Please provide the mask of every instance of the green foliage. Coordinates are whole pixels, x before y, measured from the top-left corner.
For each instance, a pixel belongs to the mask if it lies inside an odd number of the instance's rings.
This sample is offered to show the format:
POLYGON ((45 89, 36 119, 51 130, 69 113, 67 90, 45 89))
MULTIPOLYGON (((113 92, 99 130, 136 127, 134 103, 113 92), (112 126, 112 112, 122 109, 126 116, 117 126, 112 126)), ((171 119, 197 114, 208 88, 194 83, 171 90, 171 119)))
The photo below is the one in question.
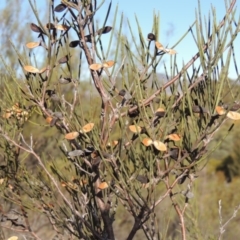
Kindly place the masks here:
MULTIPOLYGON (((158 42, 159 16, 154 14, 152 30, 147 36, 142 31, 137 17, 138 39, 134 35, 132 27, 128 21, 131 39, 122 34, 122 18, 118 27, 115 19, 112 25, 108 25, 111 8, 111 2, 102 20, 97 22, 98 12, 104 2, 85 0, 71 1, 63 0, 58 5, 53 0, 49 4, 49 15, 47 23, 42 21, 33 2, 29 0, 32 11, 36 18, 36 22, 30 24, 29 30, 35 34, 34 41, 27 42, 26 47, 30 49, 23 53, 12 44, 24 77, 20 78, 17 73, 8 63, 2 54, 1 59, 6 71, 2 76, 1 87, 6 90, 1 94, 3 103, 0 122, 1 172, 1 194, 4 199, 4 207, 13 210, 15 214, 12 218, 2 210, 2 222, 10 222, 11 228, 17 232, 20 228, 35 238, 40 239, 30 221, 27 214, 34 211, 39 217, 44 215, 56 234, 68 239, 117 239, 117 225, 124 224, 125 218, 132 216, 127 231, 121 239, 141 238, 140 231, 148 239, 188 238, 195 239, 206 238, 201 233, 198 220, 200 215, 188 206, 195 194, 193 190, 196 177, 208 162, 209 156, 226 137, 232 128, 211 145, 216 133, 228 118, 239 118, 238 108, 231 109, 239 94, 234 88, 234 84, 228 78, 228 72, 231 61, 236 65, 234 46, 240 23, 235 21, 234 1, 227 5, 226 14, 221 22, 217 25, 214 9, 204 28, 199 7, 194 24, 172 48, 168 49, 158 42), (191 32, 199 51, 186 65, 178 66, 175 48, 191 32), (164 63, 166 80, 159 78, 160 63, 164 63), (41 51, 35 55, 34 51, 40 47, 41 51), (223 113, 216 111, 216 107, 220 107, 223 113), (159 211, 164 212, 164 216, 158 216, 159 211), (169 65, 165 64, 164 59, 169 59, 169 65)), ((195 203, 200 201, 196 198, 195 203)))

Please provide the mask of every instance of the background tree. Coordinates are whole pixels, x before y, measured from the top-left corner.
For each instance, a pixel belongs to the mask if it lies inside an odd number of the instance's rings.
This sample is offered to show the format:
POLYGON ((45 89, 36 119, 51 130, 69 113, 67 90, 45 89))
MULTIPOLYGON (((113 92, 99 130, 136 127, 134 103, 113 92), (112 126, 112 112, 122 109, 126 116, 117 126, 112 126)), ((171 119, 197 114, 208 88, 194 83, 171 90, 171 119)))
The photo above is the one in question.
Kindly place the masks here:
MULTIPOLYGON (((30 24, 30 30, 36 34, 36 41, 27 42, 26 47, 30 49, 29 54, 19 52, 15 46, 16 53, 25 78, 20 80, 2 56, 2 61, 6 69, 2 84, 5 90, 2 96, 4 104, 0 127, 2 155, 1 174, 1 193, 4 200, 1 207, 3 227, 19 232, 25 232, 37 239, 46 238, 39 233, 37 227, 45 228, 46 219, 58 237, 73 239, 115 239, 120 218, 125 219, 125 214, 133 216, 128 231, 122 238, 133 239, 141 229, 147 239, 161 239, 177 225, 180 230, 182 239, 192 236, 191 224, 198 230, 196 222, 190 220, 197 217, 187 213, 189 201, 194 197, 193 187, 197 176, 208 162, 208 156, 226 136, 221 137, 218 142, 210 147, 210 143, 219 129, 227 120, 240 120, 240 115, 234 102, 238 97, 228 78, 228 71, 231 60, 237 66, 235 59, 234 45, 239 29, 239 22, 235 21, 234 1, 227 5, 226 14, 221 22, 217 24, 214 10, 204 26, 199 10, 194 24, 172 48, 165 47, 158 41, 159 15, 154 15, 151 33, 143 34, 137 20, 139 42, 130 30, 132 41, 121 33, 122 25, 116 27, 116 20, 110 26, 108 21, 111 10, 111 2, 103 19, 95 21, 101 4, 97 0, 68 1, 62 0, 60 4, 53 1, 49 3, 49 14, 47 22, 42 21, 33 2, 29 1, 32 11, 36 17, 36 22, 30 24), (199 50, 189 62, 181 67, 176 64, 177 57, 175 48, 185 37, 188 33, 192 34, 199 50), (159 65, 165 58, 170 58, 170 65, 164 64, 166 80, 157 78, 159 65), (38 131, 45 131, 46 127, 54 130, 40 136, 52 146, 38 146, 38 131), (161 207, 165 208, 165 214, 169 215, 168 224, 164 223, 163 216, 158 214, 161 207), (91 77, 91 90, 81 78, 91 77), (32 224, 34 219, 33 210, 38 219, 38 224, 32 224), (39 47, 42 51, 36 57, 33 53, 39 47), (37 130, 28 131, 31 124, 35 125, 37 130), (172 207, 176 214, 171 217, 172 207), (224 102, 227 93, 229 102, 224 102)), ((203 237, 199 230, 193 237, 203 237)), ((171 236, 179 238, 179 232, 174 232, 171 236)), ((233 121, 228 131, 233 128, 233 121)))

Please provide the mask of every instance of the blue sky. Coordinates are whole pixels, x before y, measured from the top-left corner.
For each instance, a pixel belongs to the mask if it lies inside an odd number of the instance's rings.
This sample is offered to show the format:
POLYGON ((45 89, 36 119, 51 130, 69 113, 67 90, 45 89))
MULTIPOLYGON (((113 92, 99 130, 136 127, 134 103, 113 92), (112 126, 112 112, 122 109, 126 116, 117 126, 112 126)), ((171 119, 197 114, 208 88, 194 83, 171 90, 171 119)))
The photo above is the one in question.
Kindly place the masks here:
MULTIPOLYGON (((196 17, 196 11, 198 7, 198 0, 180 0, 182 1, 174 0, 149 0, 145 1, 127 0, 118 1, 119 13, 123 12, 133 25, 137 26, 135 23, 135 14, 137 15, 143 31, 146 35, 149 33, 152 25, 152 18, 153 12, 160 13, 160 36, 158 40, 164 45, 168 45, 170 47, 183 35, 194 21, 196 17)), ((200 1, 202 16, 206 16, 207 20, 210 13, 212 13, 212 7, 214 7, 216 11, 216 18, 218 24, 222 19, 226 13, 225 0, 203 0, 200 1)), ((178 55, 177 57, 180 64, 184 61, 186 64, 197 51, 197 48, 190 34, 176 48, 178 55)), ((231 65, 229 76, 235 79, 236 75, 233 69, 233 65, 231 65)), ((240 52, 240 39, 238 39, 238 43, 235 47, 236 54, 240 52)), ((238 0, 236 4, 237 8, 236 19, 237 21, 239 16, 239 11, 238 0)), ((113 5, 116 5, 117 1, 113 0, 113 5)), ((240 56, 238 58, 240 62, 240 56)))
MULTIPOLYGON (((145 1, 143 0, 139 1, 135 0, 112 0, 112 14, 113 14, 118 3, 118 7, 119 19, 122 12, 126 18, 128 18, 133 29, 137 29, 137 25, 135 19, 135 15, 137 16, 143 32, 146 37, 152 28, 153 12, 160 14, 160 35, 158 40, 164 45, 168 45, 170 47, 184 34, 195 19, 195 11, 198 6, 198 0, 149 0, 145 1)), ((176 48, 178 53, 177 58, 181 66, 183 61, 186 62, 198 51, 189 33, 189 36, 181 43, 176 48)), ((220 22, 225 14, 225 0, 201 0, 201 7, 202 15, 207 17, 211 10, 212 5, 216 10, 217 22, 220 22)), ((42 12, 46 11, 44 5, 50 0, 35 0, 42 12)), ((111 0, 105 0, 104 5, 101 10, 104 14, 111 0)), ((3 8, 7 2, 15 2, 12 0, 0 0, 0 8, 3 8)), ((235 77, 233 67, 230 68, 230 77, 235 77)), ((25 5, 29 5, 28 0, 22 0, 21 2, 25 5)), ((238 38, 238 43, 235 49, 237 53, 240 50, 236 48, 240 46, 240 42, 238 38)), ((238 20, 239 13, 239 9, 237 9, 236 18, 238 20)), ((55 0, 55 4, 60 3, 60 0, 55 0)), ((110 25, 113 18, 110 18, 108 25, 110 25)), ((101 22, 102 18, 98 17, 101 22)), ((100 14, 97 16, 101 16, 101 12, 100 14)), ((32 22, 35 22, 34 18, 32 22)))

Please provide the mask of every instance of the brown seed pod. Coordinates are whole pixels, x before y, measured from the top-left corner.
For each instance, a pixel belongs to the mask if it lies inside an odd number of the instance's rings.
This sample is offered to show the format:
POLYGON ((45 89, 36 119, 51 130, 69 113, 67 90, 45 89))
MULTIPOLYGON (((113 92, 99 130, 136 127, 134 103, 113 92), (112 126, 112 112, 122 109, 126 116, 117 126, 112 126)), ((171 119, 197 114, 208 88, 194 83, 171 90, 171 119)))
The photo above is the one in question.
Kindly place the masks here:
POLYGON ((36 68, 32 66, 28 65, 26 65, 25 67, 24 65, 24 70, 30 73, 39 73, 40 72, 39 69, 36 68))
POLYGON ((113 140, 113 141, 107 143, 107 147, 114 147, 118 145, 118 141, 117 140, 113 140))
POLYGON ((90 34, 85 36, 84 37, 85 42, 91 42, 92 41, 91 38, 92 35, 90 34))
POLYGON ((235 103, 235 104, 231 106, 230 111, 236 111, 240 109, 240 104, 239 103, 235 103))
POLYGON ((163 142, 156 140, 152 142, 154 143, 153 144, 156 149, 160 151, 167 151, 167 147, 166 146, 163 142))
POLYGON ((66 5, 61 3, 62 4, 57 5, 54 9, 55 12, 60 12, 64 11, 67 7, 66 5))
POLYGON ((232 111, 229 111, 227 114, 227 116, 229 119, 236 120, 240 120, 240 113, 232 111))
POLYGON ((70 42, 69 47, 74 48, 78 46, 79 46, 80 42, 79 40, 75 40, 75 41, 70 42))
POLYGON ((59 30, 64 31, 68 30, 70 27, 66 25, 62 24, 58 24, 60 25, 56 25, 55 28, 59 30))
POLYGON ((177 54, 177 51, 173 49, 169 49, 165 48, 164 51, 169 54, 172 55, 177 54))
POLYGON ((106 26, 102 28, 97 31, 97 33, 98 35, 105 34, 111 31, 112 29, 112 27, 108 26, 106 26))
POLYGON ((158 108, 155 113, 155 116, 160 117, 166 116, 165 115, 165 110, 162 108, 158 108))
POLYGON ((98 187, 100 190, 104 190, 104 189, 108 188, 108 186, 107 182, 103 182, 101 183, 100 183, 98 187))
POLYGON ((47 23, 46 26, 47 29, 51 29, 51 30, 55 29, 55 25, 52 23, 47 23))
POLYGON ((153 140, 149 138, 145 138, 142 140, 142 144, 145 146, 150 146, 153 142, 153 140))
POLYGON ((53 119, 53 117, 49 116, 46 118, 46 121, 49 125, 53 119))
POLYGON ((115 63, 114 61, 110 60, 108 61, 104 63, 103 62, 103 67, 108 68, 112 67, 115 63))
POLYGON ((180 141, 181 140, 181 136, 178 134, 171 134, 165 137, 173 141, 180 141))
POLYGON ((217 114, 220 115, 224 115, 226 112, 225 108, 221 106, 217 106, 216 109, 217 114))
POLYGON ((72 140, 78 137, 79 136, 79 132, 75 132, 77 131, 73 132, 70 132, 65 135, 65 139, 70 140, 72 140))
POLYGON ((30 49, 40 46, 40 42, 30 42, 26 44, 26 47, 30 49))
POLYGON ((156 40, 156 36, 152 33, 149 33, 147 37, 149 41, 155 41, 156 40))
POLYGON ((92 70, 95 70, 96 71, 102 68, 103 67, 102 64, 96 63, 92 64, 88 67, 92 70))
POLYGON ((93 129, 94 125, 94 123, 89 123, 87 124, 82 127, 82 131, 85 133, 89 132, 93 129))
POLYGON ((38 33, 43 33, 42 29, 40 27, 33 23, 31 23, 30 26, 31 30, 38 33))
POLYGON ((130 125, 129 128, 130 131, 134 133, 140 133, 142 129, 140 126, 134 125, 130 125))
POLYGON ((156 48, 160 50, 164 50, 164 49, 163 45, 159 42, 156 41, 155 44, 156 48))

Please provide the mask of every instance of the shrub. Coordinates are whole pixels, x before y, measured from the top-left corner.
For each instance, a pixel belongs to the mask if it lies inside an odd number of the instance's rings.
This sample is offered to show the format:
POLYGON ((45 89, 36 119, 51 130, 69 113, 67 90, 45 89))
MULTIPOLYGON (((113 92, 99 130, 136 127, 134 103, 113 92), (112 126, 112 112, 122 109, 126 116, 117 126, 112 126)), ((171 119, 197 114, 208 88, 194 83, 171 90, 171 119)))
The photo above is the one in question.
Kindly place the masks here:
POLYGON ((151 33, 147 34, 143 33, 138 23, 138 41, 131 31, 131 41, 121 33, 122 21, 118 27, 116 21, 109 25, 108 20, 111 10, 111 2, 101 22, 95 21, 101 4, 97 1, 85 0, 62 1, 57 6, 53 0, 49 6, 49 18, 47 23, 41 20, 31 0, 31 8, 36 17, 36 22, 30 24, 30 28, 36 35, 37 41, 27 43, 26 48, 31 49, 29 57, 21 53, 15 48, 19 63, 24 74, 24 79, 20 79, 1 56, 6 72, 2 75, 4 92, 0 132, 1 136, 1 194, 11 211, 6 214, 2 208, 2 222, 11 224, 11 230, 27 232, 39 240, 36 227, 47 221, 47 226, 43 224, 42 228, 52 227, 56 235, 71 239, 115 239, 119 224, 131 214, 133 221, 122 238, 133 239, 141 228, 147 239, 158 239, 167 232, 167 228, 173 226, 178 222, 182 239, 186 239, 188 233, 184 216, 190 199, 194 197, 192 188, 199 171, 207 164, 209 154, 217 148, 225 136, 209 148, 209 144, 214 138, 215 134, 227 119, 240 120, 239 105, 234 103, 239 93, 232 94, 238 80, 233 85, 228 78, 229 65, 233 63, 238 74, 235 58, 234 43, 239 30, 239 23, 235 21, 234 8, 235 1, 231 2, 222 21, 218 25, 214 17, 208 19, 204 32, 200 10, 194 23, 183 36, 172 48, 168 48, 159 42, 158 26, 159 16, 155 14, 151 33), (184 42, 186 35, 191 33, 198 47, 198 51, 187 64, 180 66, 176 63, 177 55, 175 50, 180 42, 184 42), (164 63, 164 59, 170 59, 170 66, 164 65, 166 78, 159 79, 159 63, 164 63), (157 215, 161 205, 166 207, 164 211, 169 218, 170 224, 163 224, 166 218, 157 215), (178 217, 177 221, 171 214, 172 205, 178 217), (42 48, 41 54, 33 55, 35 48, 42 48), (32 211, 37 216, 38 224, 34 224, 34 217, 32 211), (90 84, 85 80, 91 78, 90 84))

